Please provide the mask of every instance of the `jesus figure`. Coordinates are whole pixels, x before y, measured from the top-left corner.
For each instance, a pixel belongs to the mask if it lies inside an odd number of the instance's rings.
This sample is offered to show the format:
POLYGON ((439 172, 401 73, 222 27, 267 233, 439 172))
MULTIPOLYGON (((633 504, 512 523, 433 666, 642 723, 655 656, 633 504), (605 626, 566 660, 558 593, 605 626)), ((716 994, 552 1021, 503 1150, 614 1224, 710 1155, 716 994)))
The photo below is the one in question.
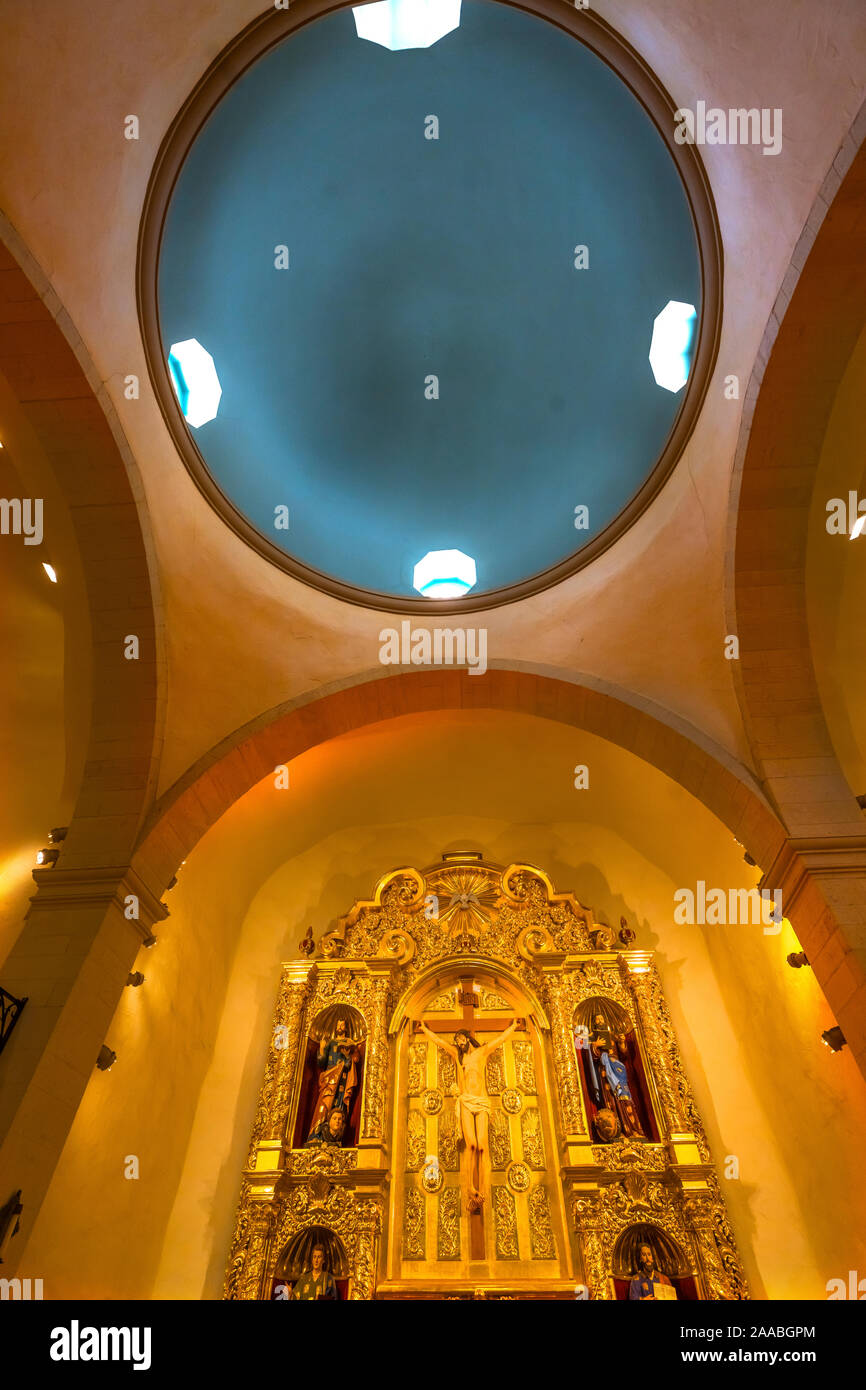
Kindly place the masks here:
POLYGON ((463 1136, 470 1156, 469 1181, 469 1211, 480 1211, 483 1204, 483 1195, 489 1174, 488 1127, 491 1103, 487 1094, 484 1076, 485 1063, 490 1054, 512 1034, 520 1021, 516 1019, 503 1033, 486 1044, 479 1044, 467 1029, 460 1029, 453 1035, 453 1046, 446 1043, 419 1021, 421 1030, 438 1047, 451 1056, 456 1065, 458 1084, 456 1106, 460 1119, 463 1136))

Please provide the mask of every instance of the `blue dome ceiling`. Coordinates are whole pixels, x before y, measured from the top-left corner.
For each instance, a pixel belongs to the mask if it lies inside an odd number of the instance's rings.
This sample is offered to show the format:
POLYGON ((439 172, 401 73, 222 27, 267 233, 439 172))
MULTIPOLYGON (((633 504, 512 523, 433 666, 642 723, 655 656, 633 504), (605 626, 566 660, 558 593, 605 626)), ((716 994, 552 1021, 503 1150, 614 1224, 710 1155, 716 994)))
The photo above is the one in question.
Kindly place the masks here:
POLYGON ((265 538, 316 571, 370 592, 411 597, 414 565, 430 550, 461 549, 477 561, 477 594, 517 584, 571 556, 609 526, 647 480, 665 447, 685 395, 657 386, 648 358, 654 320, 671 299, 701 307, 700 257, 689 203, 675 163, 647 113, 616 74, 582 43, 539 18, 488 0, 464 0, 460 26, 430 48, 393 52, 357 36, 351 9, 336 11, 284 39, 229 89, 193 142, 171 196, 159 251, 158 306, 163 348, 195 338, 213 358, 222 392, 216 417, 189 432, 217 487, 265 538), (275 247, 289 247, 289 269, 275 269, 275 247), (589 268, 575 269, 575 246, 588 246, 589 268), (425 139, 425 117, 438 117, 439 140, 425 139), (575 507, 588 507, 588 529, 575 529, 575 507), (274 528, 278 507, 289 508, 289 530, 274 528), (438 378, 438 400, 424 394, 429 376, 438 378))

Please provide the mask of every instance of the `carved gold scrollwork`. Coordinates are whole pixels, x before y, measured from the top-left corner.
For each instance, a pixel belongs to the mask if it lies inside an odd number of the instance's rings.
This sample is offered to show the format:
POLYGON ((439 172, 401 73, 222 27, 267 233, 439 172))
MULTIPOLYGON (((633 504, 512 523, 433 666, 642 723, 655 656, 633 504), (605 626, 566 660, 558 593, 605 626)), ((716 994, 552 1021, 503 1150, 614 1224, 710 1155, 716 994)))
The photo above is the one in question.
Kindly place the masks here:
POLYGON ((369 986, 370 999, 368 1023, 369 1029, 366 1049, 364 1099, 362 1121, 362 1134, 365 1139, 382 1137, 382 1132, 387 1074, 388 1045, 386 1011, 388 988, 388 979, 382 976, 375 976, 369 986))
POLYGON ((440 1167, 446 1172, 456 1172, 459 1168, 459 1154, 458 1149, 459 1137, 457 1120, 453 1103, 447 1105, 440 1114, 438 1122, 438 1156, 440 1167))
POLYGON ((493 1096, 500 1095, 505 1087, 504 1051, 500 1045, 488 1056, 485 1066, 485 1076, 488 1095, 493 1096))
POLYGON ((408 1069, 408 1094, 412 1097, 419 1097, 425 1085, 427 1053, 428 1043, 423 1041, 413 1041, 409 1046, 408 1069))
POLYGON ((406 1190, 403 1223, 403 1255, 406 1260, 423 1260, 426 1256, 425 1199, 416 1187, 410 1187, 406 1190))
POLYGON ((537 1088, 532 1043, 527 1041, 514 1041, 513 1046, 513 1053, 515 1065, 517 1085, 525 1093, 533 1095, 537 1094, 537 1088))
POLYGON ((570 984, 558 977, 550 976, 546 983, 546 996, 551 1020, 554 1060, 564 1126, 567 1133, 586 1134, 586 1124, 580 1090, 571 1024, 571 1015, 574 1006, 570 994, 570 984))
POLYGON ((543 1137, 541 1125, 540 1113, 536 1107, 523 1109, 520 1117, 523 1157, 530 1167, 536 1170, 544 1170, 546 1166, 543 1137))
POLYGON ((459 1260, 461 1256, 460 1215, 461 1208, 460 1191, 459 1187, 444 1187, 439 1194, 437 1216, 437 1259, 442 1260, 459 1260))
POLYGON ((454 1096, 457 1091, 457 1081, 456 1068, 453 1058, 441 1049, 437 1049, 437 1058, 438 1089, 446 1096, 454 1096))
POLYGON ((489 1148, 492 1168, 496 1171, 507 1169, 512 1157, 511 1148, 510 1128, 507 1115, 501 1110, 494 1110, 490 1117, 489 1126, 489 1148))
POLYGON ((498 1185, 493 1187, 493 1207, 495 1222, 495 1247, 497 1257, 501 1259, 519 1259, 517 1222, 514 1196, 506 1186, 498 1185))
POLYGON ((424 1165, 426 1157, 426 1127, 424 1117, 418 1110, 410 1109, 407 1118, 406 1143, 406 1171, 419 1171, 424 1165))
POLYGON ((529 1214, 531 1255, 533 1259, 547 1260, 556 1258, 556 1247, 552 1225, 547 1192, 543 1184, 539 1183, 531 1190, 529 1198, 529 1214))

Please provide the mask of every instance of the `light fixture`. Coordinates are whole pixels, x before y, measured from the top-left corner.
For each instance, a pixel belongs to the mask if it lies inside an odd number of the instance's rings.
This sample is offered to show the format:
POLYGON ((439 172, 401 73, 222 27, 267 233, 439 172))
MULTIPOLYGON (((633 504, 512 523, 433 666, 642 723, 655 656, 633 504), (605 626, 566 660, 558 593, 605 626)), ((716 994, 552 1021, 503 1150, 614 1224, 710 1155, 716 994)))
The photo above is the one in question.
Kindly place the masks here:
POLYGON ((213 357, 196 339, 192 338, 172 345, 169 352, 168 363, 174 386, 184 417, 192 427, 198 428, 216 417, 222 392, 213 357))
POLYGON ((143 973, 139 971, 129 973, 126 984, 131 987, 140 987, 145 981, 145 977, 143 973))
POLYGON ((669 301, 665 307, 655 318, 649 355, 649 359, 654 378, 657 384, 673 393, 679 392, 687 381, 691 364, 690 359, 697 313, 693 305, 678 301, 669 301))
POLYGON ((97 1057, 96 1066, 102 1071, 109 1071, 117 1059, 116 1053, 111 1049, 107 1045, 103 1044, 97 1057))
POLYGON ((143 948, 150 949, 156 944, 158 939, 155 934, 149 934, 142 942, 143 948))
POLYGON ((752 855, 747 851, 745 851, 743 857, 745 863, 751 867, 756 867, 756 861, 752 855))
POLYGON ((358 37, 377 43, 392 51, 429 47, 460 25, 461 0, 378 0, 374 3, 352 7, 358 37))
POLYGON ((846 1045, 846 1040, 839 1025, 836 1025, 822 1032, 822 1040, 834 1053, 838 1053, 846 1045))
POLYGON ((792 952, 787 955, 786 959, 788 964, 793 968, 798 969, 809 964, 808 959, 804 951, 792 952))
POLYGON ((425 597, 443 599, 461 597, 473 587, 477 580, 475 560, 458 550, 428 552, 414 567, 413 587, 425 597))
POLYGON ((68 827, 55 827, 49 831, 48 838, 50 844, 56 844, 62 842, 66 838, 68 827))
POLYGON ((43 562, 43 568, 50 581, 54 584, 58 582, 57 574, 53 566, 47 562, 43 562))
POLYGON ((44 848, 37 853, 36 859, 38 864, 42 866, 54 865, 59 857, 60 850, 44 848))

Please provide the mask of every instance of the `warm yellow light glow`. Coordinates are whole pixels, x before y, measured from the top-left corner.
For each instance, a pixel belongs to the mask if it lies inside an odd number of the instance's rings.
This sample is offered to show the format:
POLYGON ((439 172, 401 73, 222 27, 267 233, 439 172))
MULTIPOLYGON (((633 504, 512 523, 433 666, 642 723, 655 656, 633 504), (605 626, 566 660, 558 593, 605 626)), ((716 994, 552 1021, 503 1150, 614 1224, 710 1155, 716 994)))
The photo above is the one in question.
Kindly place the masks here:
POLYGON ((57 583, 58 581, 56 572, 53 566, 46 562, 43 562, 43 568, 49 579, 53 583, 57 583))

